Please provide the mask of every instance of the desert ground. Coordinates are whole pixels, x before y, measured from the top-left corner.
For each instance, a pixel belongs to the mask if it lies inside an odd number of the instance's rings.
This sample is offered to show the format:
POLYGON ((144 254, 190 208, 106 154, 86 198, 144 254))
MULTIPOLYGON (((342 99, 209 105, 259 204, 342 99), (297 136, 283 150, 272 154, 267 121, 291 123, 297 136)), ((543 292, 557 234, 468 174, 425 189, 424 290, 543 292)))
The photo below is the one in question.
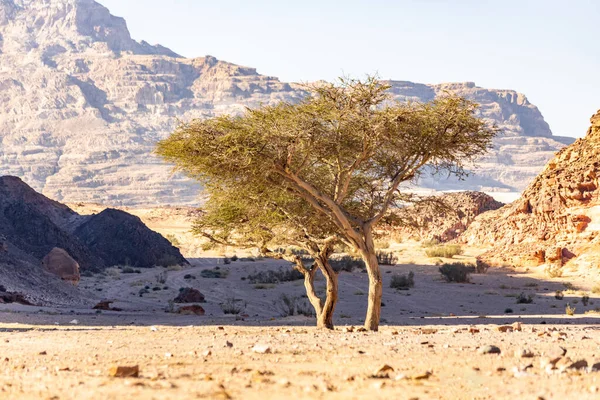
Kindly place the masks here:
MULTIPOLYGON (((367 278, 360 270, 340 273, 340 299, 335 315, 336 331, 316 330, 312 316, 281 316, 281 294, 302 300, 302 280, 261 286, 242 279, 255 272, 291 267, 283 261, 260 259, 241 259, 226 265, 219 256, 192 259, 190 268, 156 268, 128 274, 115 267, 105 274, 83 277, 79 285, 90 300, 89 308, 0 305, 0 337, 1 351, 0 398, 63 399, 194 399, 341 398, 460 399, 595 399, 600 397, 600 374, 593 365, 600 362, 600 332, 595 308, 600 306, 600 297, 592 292, 594 282, 566 276, 550 279, 537 269, 491 269, 485 274, 473 274, 471 284, 446 283, 441 277, 434 259, 427 258, 419 243, 406 243, 393 247, 400 259, 397 266, 383 266, 385 290, 381 332, 360 332, 366 306, 367 278), (174 314, 171 302, 181 287, 195 287, 205 295, 205 316, 174 314), (388 288, 392 275, 414 271, 416 285, 408 291, 388 288), (111 368, 118 366, 139 366, 138 377, 112 377, 111 368), (92 305, 105 298, 122 311, 92 311, 92 305), (243 309, 237 314, 224 315, 222 305, 235 298, 243 309), (221 278, 202 278, 202 271, 215 269, 226 271, 221 278), (531 296, 532 303, 517 304, 517 295, 531 296), (565 314, 567 304, 576 309, 573 316, 565 314), (500 353, 483 354, 495 345, 500 353), (591 297, 585 307, 582 303, 584 293, 591 297), (555 297, 558 290, 565 296, 561 300, 555 297)), ((482 249, 469 249, 457 259, 470 262, 482 249)), ((316 287, 322 290, 325 282, 320 280, 316 287)))

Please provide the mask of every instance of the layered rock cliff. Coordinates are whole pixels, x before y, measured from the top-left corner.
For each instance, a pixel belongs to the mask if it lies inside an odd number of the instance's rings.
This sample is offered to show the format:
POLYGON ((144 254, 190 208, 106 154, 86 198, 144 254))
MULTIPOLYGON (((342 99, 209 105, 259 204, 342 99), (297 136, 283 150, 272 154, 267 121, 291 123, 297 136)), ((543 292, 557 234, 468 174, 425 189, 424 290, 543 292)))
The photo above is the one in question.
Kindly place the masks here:
POLYGON ((600 256, 600 138, 600 111, 591 118, 591 125, 586 136, 560 151, 546 166, 542 172, 526 189, 519 200, 498 210, 481 215, 462 236, 462 240, 475 245, 492 245, 493 249, 482 256, 483 261, 493 264, 529 265, 546 265, 559 268, 568 261, 574 259, 573 265, 595 263, 600 256))
MULTIPOLYGON (((306 94, 299 85, 280 82, 277 78, 260 75, 253 69, 218 60, 210 56, 188 60, 166 48, 132 40, 124 20, 111 15, 108 10, 93 0, 0 0, 0 174, 19 176, 36 189, 57 200, 97 202, 108 204, 182 204, 195 202, 199 187, 179 175, 171 176, 170 169, 152 155, 154 143, 170 133, 179 121, 240 112, 245 108, 285 101, 296 102, 306 94)), ((539 111, 524 95, 508 90, 488 90, 469 83, 430 85, 392 80, 392 95, 397 100, 428 101, 446 92, 461 94, 481 104, 481 116, 503 128, 503 134, 496 140, 494 149, 474 169, 475 175, 465 182, 452 182, 437 178, 424 178, 420 185, 440 189, 487 189, 518 190, 524 188, 543 166, 569 139, 554 137, 539 111)))

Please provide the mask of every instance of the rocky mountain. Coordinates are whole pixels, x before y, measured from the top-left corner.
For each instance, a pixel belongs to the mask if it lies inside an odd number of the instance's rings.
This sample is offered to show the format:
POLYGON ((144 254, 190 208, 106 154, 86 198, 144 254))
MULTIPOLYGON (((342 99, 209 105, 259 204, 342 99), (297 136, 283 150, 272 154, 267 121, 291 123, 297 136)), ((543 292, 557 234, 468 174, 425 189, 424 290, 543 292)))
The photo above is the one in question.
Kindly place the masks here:
POLYGON ((477 218, 463 235, 462 240, 475 245, 492 245, 493 249, 483 255, 482 261, 495 265, 539 266, 544 264, 547 268, 557 271, 568 261, 573 267, 581 266, 588 271, 597 270, 600 254, 600 111, 591 118, 591 126, 586 136, 560 151, 546 166, 542 172, 526 189, 519 200, 498 210, 486 213, 477 218))
MULTIPOLYGON (((168 167, 152 155, 154 143, 169 134, 180 120, 208 117, 225 113, 241 113, 245 108, 285 101, 296 102, 306 94, 300 85, 282 82, 275 78, 258 74, 255 69, 224 62, 210 56, 192 59, 184 58, 166 48, 132 40, 124 20, 110 14, 106 8, 92 0, 0 0, 0 174, 19 176, 39 192, 61 201, 81 201, 120 205, 159 204, 187 204, 197 202, 199 187, 182 176, 172 175, 168 167)), ((472 171, 476 174, 465 182, 448 181, 439 177, 422 179, 420 185, 439 189, 522 190, 556 151, 573 140, 554 136, 538 109, 523 95, 511 90, 491 90, 478 87, 472 82, 432 85, 390 80, 392 97, 401 101, 428 101, 447 92, 463 95, 481 104, 481 116, 503 128, 503 134, 496 140, 494 149, 472 171)))

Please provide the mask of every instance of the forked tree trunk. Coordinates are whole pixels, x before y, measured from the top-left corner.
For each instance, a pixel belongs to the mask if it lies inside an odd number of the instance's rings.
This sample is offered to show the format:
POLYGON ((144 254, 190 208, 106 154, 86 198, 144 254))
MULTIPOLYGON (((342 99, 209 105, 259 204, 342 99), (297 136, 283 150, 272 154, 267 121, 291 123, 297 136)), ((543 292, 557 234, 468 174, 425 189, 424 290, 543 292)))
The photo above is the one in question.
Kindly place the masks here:
POLYGON ((315 263, 317 267, 310 270, 306 269, 300 257, 296 257, 294 267, 304 275, 304 284, 309 301, 314 308, 317 321, 317 328, 334 329, 333 317, 338 298, 338 280, 337 275, 329 263, 328 259, 329 255, 326 253, 324 254, 315 255, 315 263), (326 297, 324 302, 316 293, 314 283, 314 279, 317 269, 322 272, 326 280, 326 297))
POLYGON ((381 314, 381 305, 383 289, 382 279, 373 239, 371 231, 366 229, 365 234, 365 246, 361 250, 361 255, 366 265, 369 281, 368 305, 364 328, 371 331, 378 331, 381 314))
POLYGON ((326 280, 326 297, 320 313, 317 313, 317 327, 319 328, 334 329, 333 317, 338 298, 338 279, 337 275, 329 263, 328 256, 320 256, 315 259, 317 266, 323 274, 326 280))

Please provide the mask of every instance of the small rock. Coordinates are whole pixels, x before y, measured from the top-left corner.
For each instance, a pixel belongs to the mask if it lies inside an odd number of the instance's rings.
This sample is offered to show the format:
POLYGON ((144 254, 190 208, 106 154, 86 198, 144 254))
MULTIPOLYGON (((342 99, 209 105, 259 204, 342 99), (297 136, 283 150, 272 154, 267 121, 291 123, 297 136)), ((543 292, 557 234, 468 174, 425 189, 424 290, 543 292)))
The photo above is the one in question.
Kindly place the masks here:
POLYGON ((584 369, 588 367, 588 363, 585 359, 581 359, 571 363, 565 367, 567 368, 565 369, 572 370, 577 370, 584 369))
POLYGON ((511 325, 511 327, 512 327, 514 331, 522 331, 522 326, 521 322, 516 322, 511 325))
POLYGON ((260 344, 256 344, 252 349, 253 352, 260 354, 269 354, 272 352, 270 347, 268 345, 260 344))
POLYGON ((212 355, 212 354, 211 350, 207 350, 202 353, 203 357, 207 357, 211 355, 212 355))
POLYGON ((487 345, 482 347, 478 350, 479 355, 480 354, 500 354, 501 352, 500 348, 496 346, 492 345, 487 345))
POLYGON ((514 330, 512 326, 504 325, 506 326, 499 326, 498 325, 497 330, 504 333, 509 332, 513 332, 513 330, 514 330))
POLYGON ((234 346, 233 345, 231 342, 227 341, 226 340, 224 347, 230 348, 234 346))
POLYGON ((158 331, 158 328, 156 326, 152 326, 151 325, 150 330, 156 332, 154 331, 158 331))
POLYGON ((76 319, 73 320, 68 323, 76 325, 80 322, 76 319))
POLYGON ((389 373, 394 371, 394 368, 387 364, 385 364, 382 366, 377 370, 373 373, 372 377, 378 379, 388 379, 389 377, 389 373))
POLYGON ((139 375, 139 367, 140 366, 137 365, 133 366, 112 366, 109 372, 109 375, 113 377, 125 378, 132 377, 138 377, 139 375))
POLYGON ((532 352, 528 349, 521 349, 515 351, 515 357, 520 358, 530 358, 534 357, 534 353, 532 352))
POLYGON ((478 328, 474 327, 469 327, 469 328, 468 332, 472 334, 478 333, 481 331, 478 328))

